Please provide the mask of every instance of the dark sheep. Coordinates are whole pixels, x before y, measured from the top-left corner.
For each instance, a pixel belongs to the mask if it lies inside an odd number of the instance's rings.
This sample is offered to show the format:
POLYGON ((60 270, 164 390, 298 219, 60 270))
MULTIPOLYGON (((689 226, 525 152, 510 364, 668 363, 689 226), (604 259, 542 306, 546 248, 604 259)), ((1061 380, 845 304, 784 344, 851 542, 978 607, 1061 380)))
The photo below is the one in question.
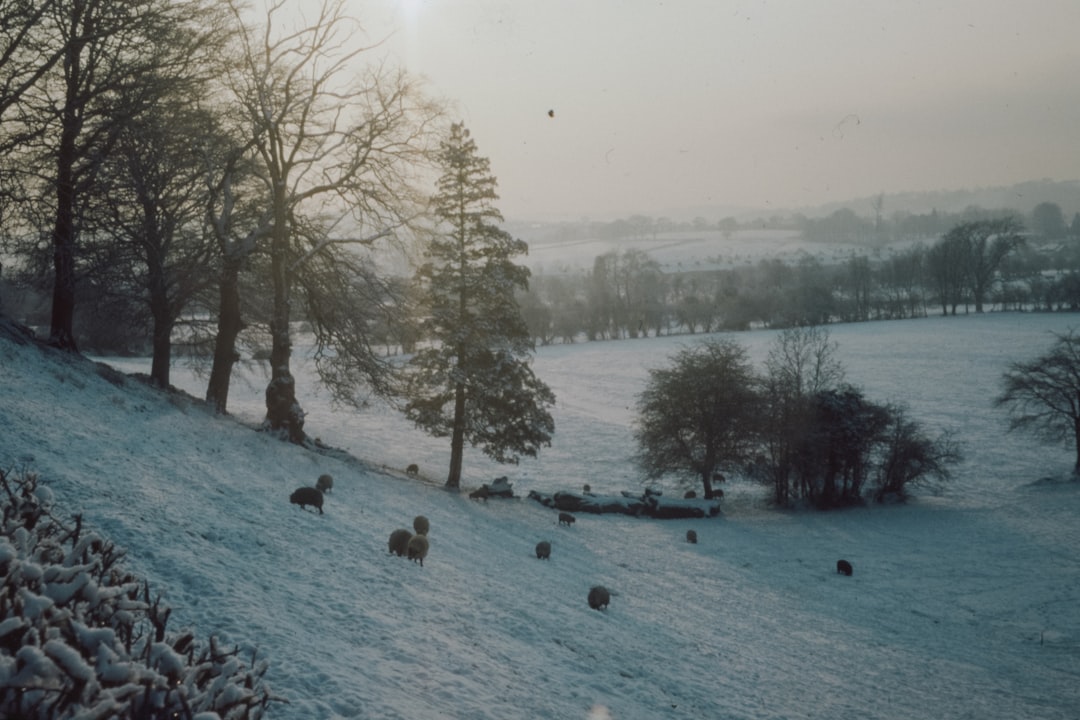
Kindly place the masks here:
POLYGON ((486 502, 490 495, 490 488, 486 485, 484 485, 479 488, 469 493, 469 498, 476 500, 483 500, 486 502))
POLYGON ((601 610, 608 606, 610 599, 610 594, 608 590, 602 586, 595 586, 590 589, 588 596, 588 601, 589 605, 592 609, 601 610))
POLYGON ((696 531, 692 530, 687 530, 686 535, 686 540, 688 543, 695 544, 697 543, 697 536, 696 531))
POLYGON ((414 518, 413 525, 416 534, 427 536, 429 529, 429 521, 424 515, 419 515, 414 518))
POLYGON ((410 475, 417 475, 419 471, 418 465, 414 463, 409 465, 408 465, 406 469, 406 473, 410 475))
POLYGON ((389 538, 388 544, 389 552, 401 557, 406 555, 409 542, 414 535, 407 529, 401 528, 392 532, 389 538))
POLYGON ((684 493, 684 499, 694 499, 697 497, 696 493, 697 492, 693 490, 689 490, 684 493))
POLYGON ((322 506, 323 504, 323 493, 315 487, 302 487, 295 490, 290 496, 290 503, 299 505, 303 509, 310 505, 318 509, 320 514, 323 514, 322 506))
POLYGON ((331 475, 327 474, 321 474, 317 480, 315 487, 321 492, 325 494, 331 490, 333 486, 333 479, 331 475))
POLYGON ((547 541, 541 541, 536 546, 535 551, 537 559, 550 559, 551 543, 547 541))
POLYGON ((837 561, 836 568, 837 566, 837 573, 842 574, 848 576, 852 576, 853 572, 853 568, 851 562, 842 559, 837 561))
POLYGON ((417 562, 422 566, 429 549, 429 542, 426 536, 422 534, 418 534, 413 536, 408 542, 407 547, 407 559, 417 562))
POLYGON ((577 520, 574 516, 569 513, 565 512, 560 512, 558 518, 558 523, 567 525, 568 527, 572 525, 577 520))

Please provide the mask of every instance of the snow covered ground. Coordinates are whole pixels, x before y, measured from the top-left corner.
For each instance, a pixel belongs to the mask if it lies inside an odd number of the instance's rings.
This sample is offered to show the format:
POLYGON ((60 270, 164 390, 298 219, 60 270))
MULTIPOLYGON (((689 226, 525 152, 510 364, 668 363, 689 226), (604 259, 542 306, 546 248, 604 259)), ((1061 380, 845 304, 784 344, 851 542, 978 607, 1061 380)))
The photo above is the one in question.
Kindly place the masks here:
MULTIPOLYGON (((997 314, 830 327, 849 378, 876 401, 901 400, 927 426, 955 428, 965 443, 966 460, 949 486, 921 491, 905 505, 822 513, 772 511, 761 488, 730 483, 720 518, 654 522, 621 516, 581 516, 572 528, 557 526, 555 512, 527 499, 475 502, 441 488, 448 459, 447 442, 426 437, 378 403, 362 412, 332 406, 312 383, 304 357, 294 363, 309 433, 348 453, 314 453, 280 443, 252 430, 261 418, 262 377, 234 383, 231 418, 216 418, 187 396, 159 394, 133 381, 115 384, 83 362, 0 340, 0 467, 36 471, 56 495, 60 513, 84 512, 84 520, 128 550, 128 561, 174 608, 172 624, 257 649, 271 662, 266 681, 285 701, 270 710, 279 718, 810 718, 1067 719, 1080 715, 1080 483, 1070 481, 1071 452, 1005 433, 1004 416, 990 405, 1008 362, 1033 356, 1079 320, 1076 316, 997 314), (431 551, 423 567, 387 554, 387 537, 419 513, 431 518, 431 551), (288 504, 289 492, 326 472, 336 479, 321 516, 288 504), (607 611, 590 610, 585 597, 595 583, 614 591, 607 611), (542 538, 554 545, 550 562, 535 559, 532 548, 542 538), (834 573, 840 556, 855 564, 851 578, 834 573), (401 469, 415 461, 422 477, 409 479, 401 469), (684 543, 686 529, 697 530, 698 545, 684 543)), ((518 495, 591 485, 598 493, 640 488, 630 427, 636 395, 648 373, 693 336, 540 348, 534 369, 557 393, 555 444, 519 467, 502 467, 468 453, 465 484, 475 486, 507 473, 518 495)), ((758 363, 765 358, 773 332, 736 334, 758 363)), ((201 398, 204 382, 177 366, 173 382, 201 398)), ((127 371, 147 370, 147 360, 114 362, 127 371)))

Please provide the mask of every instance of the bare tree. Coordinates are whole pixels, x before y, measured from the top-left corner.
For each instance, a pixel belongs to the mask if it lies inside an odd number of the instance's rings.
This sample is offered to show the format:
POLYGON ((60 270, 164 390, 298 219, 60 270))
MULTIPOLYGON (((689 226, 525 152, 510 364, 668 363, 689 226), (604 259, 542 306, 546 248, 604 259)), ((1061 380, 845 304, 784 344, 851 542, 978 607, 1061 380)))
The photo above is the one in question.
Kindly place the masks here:
POLYGON ((120 127, 146 110, 154 98, 152 76, 160 77, 164 68, 193 61, 193 57, 180 54, 191 46, 173 44, 178 28, 195 26, 212 11, 208 0, 52 0, 41 17, 61 59, 52 61, 49 53, 42 60, 54 71, 43 74, 22 94, 20 119, 27 135, 39 139, 37 143, 27 143, 27 152, 36 151, 39 164, 48 164, 53 170, 43 178, 50 195, 54 280, 50 343, 64 349, 77 351, 73 322, 76 299, 77 248, 87 193, 95 181, 101 159, 111 154, 120 127))
POLYGON ((839 386, 844 380, 844 368, 836 358, 837 343, 832 340, 827 329, 820 326, 805 326, 786 329, 778 334, 765 362, 770 385, 784 394, 796 397, 804 397, 839 386))
MULTIPOLYGON (((7 119, 8 113, 21 101, 22 97, 50 73, 64 55, 64 47, 56 41, 56 28, 48 22, 58 0, 6 0, 0 4, 0 119, 7 119)), ((0 140, 0 149, 7 150, 24 139, 23 133, 11 133, 13 126, 4 125, 0 140)))
POLYGON ((874 497, 880 503, 890 496, 903 499, 909 487, 926 483, 933 480, 946 481, 952 476, 952 466, 962 460, 962 450, 950 432, 944 432, 932 438, 918 423, 910 418, 904 406, 889 406, 886 411, 889 417, 888 425, 881 437, 880 458, 876 469, 874 497))
MULTIPOLYGON (((292 340, 290 329, 297 279, 316 257, 344 246, 368 247, 406 227, 423 202, 414 188, 416 164, 428 161, 434 123, 440 112, 405 74, 379 66, 364 72, 354 70, 362 55, 372 48, 354 46, 360 29, 345 14, 342 0, 325 0, 310 21, 300 20, 298 27, 276 27, 287 3, 279 0, 267 9, 265 26, 257 30, 244 25, 238 4, 232 5, 240 28, 243 61, 231 84, 242 109, 257 158, 257 169, 269 213, 268 236, 273 304, 271 315, 271 377, 266 394, 268 426, 297 442, 305 441, 303 411, 297 401, 290 363, 292 340)), ((332 336, 319 335, 318 342, 332 342, 332 336)))
POLYGON ((929 277, 935 286, 943 315, 956 315, 959 306, 963 299, 968 270, 968 248, 961 234, 945 235, 926 252, 926 264, 929 277))
POLYGON ((169 387, 173 331, 182 313, 211 284, 216 253, 212 235, 205 228, 202 174, 197 155, 191 151, 203 134, 205 115, 197 110, 159 107, 160 113, 146 114, 121 132, 112 155, 103 166, 95 194, 98 199, 87 213, 98 218, 92 231, 84 232, 83 267, 112 295, 122 295, 129 303, 144 305, 149 314, 152 341, 151 380, 161 387, 169 387))
POLYGON ((781 506, 788 505, 797 489, 796 475, 800 462, 799 455, 814 424, 815 408, 814 398, 838 388, 843 383, 844 369, 835 356, 837 346, 826 329, 818 326, 788 328, 778 335, 767 357, 763 397, 763 418, 759 439, 762 452, 754 469, 760 480, 773 486, 774 501, 781 506))
POLYGON ((111 152, 99 160, 96 180, 87 190, 81 268, 110 294, 147 308, 151 327, 152 349, 151 379, 161 387, 169 387, 173 331, 180 316, 212 282, 215 256, 213 238, 205 223, 206 194, 199 145, 213 130, 216 121, 211 112, 201 106, 200 99, 206 96, 210 80, 219 73, 225 13, 207 6, 188 22, 160 26, 155 43, 166 46, 156 70, 145 75, 140 86, 129 91, 142 111, 119 124, 112 133, 111 152))
POLYGON ((1080 477, 1080 336, 1074 330, 1064 334, 1055 334, 1056 341, 1047 352, 1029 361, 1012 363, 1002 377, 1003 390, 995 399, 995 406, 1005 408, 1009 413, 1009 429, 1028 432, 1038 438, 1051 443, 1064 442, 1072 445, 1075 451, 1074 474, 1080 477))
POLYGON ((237 347, 238 339, 245 326, 240 279, 241 273, 260 244, 269 234, 269 215, 259 202, 259 184, 254 172, 254 160, 250 152, 254 144, 242 128, 229 127, 224 113, 217 113, 217 127, 210 128, 198 145, 206 188, 206 222, 216 244, 218 253, 217 302, 217 319, 211 368, 205 399, 220 414, 226 413, 233 368, 239 357, 237 347))
POLYGON ((945 238, 955 237, 963 243, 967 250, 967 277, 977 313, 982 313, 984 309, 984 302, 1003 260, 1011 252, 1022 242, 1017 221, 1012 216, 993 220, 984 220, 961 224, 949 231, 945 238))

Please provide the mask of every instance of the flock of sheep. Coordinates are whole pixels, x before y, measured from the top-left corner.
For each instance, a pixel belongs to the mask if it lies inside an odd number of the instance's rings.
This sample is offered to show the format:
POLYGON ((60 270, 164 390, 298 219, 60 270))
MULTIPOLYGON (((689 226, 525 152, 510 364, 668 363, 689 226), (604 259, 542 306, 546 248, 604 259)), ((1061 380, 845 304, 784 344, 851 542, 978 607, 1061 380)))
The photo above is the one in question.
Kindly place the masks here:
MULTIPOLYGON (((389 553, 417 562, 422 566, 430 547, 428 537, 430 522, 424 515, 417 515, 413 521, 413 532, 406 528, 399 528, 391 532, 388 541, 388 549, 389 553)), ((322 514, 324 495, 333 489, 333 477, 328 474, 321 474, 314 486, 299 487, 290 494, 290 502, 299 506, 303 509, 310 505, 322 514)), ((594 586, 589 590, 588 601, 591 608, 599 610, 606 608, 610 601, 610 592, 602 586, 594 586)), ((535 547, 537 559, 550 559, 551 545, 550 541, 540 541, 535 547)), ((559 524, 572 525, 576 519, 571 514, 563 512, 559 514, 559 524)), ((410 466, 406 472, 411 475, 416 474, 415 466, 410 466)))
MULTIPOLYGON (((429 549, 428 533, 430 524, 426 516, 418 515, 413 519, 413 531, 400 527, 390 534, 388 542, 389 553, 417 562, 422 566, 429 549)), ((333 478, 328 474, 321 474, 314 487, 299 487, 290 496, 290 502, 304 509, 309 505, 317 509, 322 514, 323 496, 333 488, 333 478)), ((609 605, 611 593, 605 587, 597 585, 591 588, 588 595, 588 603, 591 608, 598 610, 604 609, 609 605)), ((535 548, 536 558, 549 561, 551 552, 551 543, 547 541, 539 541, 535 548)), ((571 513, 559 512, 558 524, 570 527, 577 521, 571 513)), ((851 577, 853 571, 851 563, 840 559, 837 563, 837 572, 851 577)), ((697 544, 697 533, 693 530, 686 530, 686 542, 697 544)), ((407 471, 410 475, 416 474, 415 465, 410 465, 407 471)))
MULTIPOLYGON (((422 566, 429 549, 428 533, 430 523, 424 515, 414 517, 413 526, 415 534, 407 529, 401 528, 392 532, 389 539, 389 552, 400 556, 404 556, 422 566)), ((310 505, 322 514, 324 495, 333 489, 333 477, 328 474, 321 474, 314 487, 308 486, 300 487, 291 493, 290 502, 299 506, 303 509, 310 505)))
MULTIPOLYGON (((611 592, 602 586, 595 586, 590 589, 588 596, 588 602, 590 607, 597 610, 603 610, 609 605, 611 592)), ((537 559, 550 559, 551 545, 550 541, 539 541, 536 546, 535 551, 537 559)), ((576 522, 576 518, 572 514, 565 512, 560 512, 558 518, 558 524, 570 527, 576 522)))
POLYGON ((389 552, 401 556, 405 556, 410 560, 420 563, 421 568, 429 549, 429 542, 427 536, 430 524, 426 516, 420 515, 414 518, 413 523, 414 534, 407 529, 401 528, 394 530, 390 535, 388 543, 389 552))

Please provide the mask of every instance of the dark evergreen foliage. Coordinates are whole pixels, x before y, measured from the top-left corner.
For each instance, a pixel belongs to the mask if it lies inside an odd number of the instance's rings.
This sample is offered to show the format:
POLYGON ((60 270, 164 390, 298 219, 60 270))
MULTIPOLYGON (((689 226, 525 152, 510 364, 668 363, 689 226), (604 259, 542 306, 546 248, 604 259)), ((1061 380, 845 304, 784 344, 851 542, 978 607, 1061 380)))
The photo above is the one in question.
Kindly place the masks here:
POLYGON ((493 204, 497 197, 488 159, 477 155, 477 148, 463 124, 454 124, 437 157, 442 172, 432 204, 441 223, 430 239, 417 278, 423 311, 422 335, 430 342, 416 351, 408 365, 405 415, 434 437, 451 437, 451 455, 447 486, 459 487, 464 443, 468 442, 499 462, 516 462, 521 455, 534 456, 541 446, 548 445, 555 425, 547 408, 555 403, 552 391, 532 373, 528 360, 534 346, 514 293, 528 288, 529 269, 513 262, 514 257, 527 253, 527 245, 501 228, 502 216, 493 204))

